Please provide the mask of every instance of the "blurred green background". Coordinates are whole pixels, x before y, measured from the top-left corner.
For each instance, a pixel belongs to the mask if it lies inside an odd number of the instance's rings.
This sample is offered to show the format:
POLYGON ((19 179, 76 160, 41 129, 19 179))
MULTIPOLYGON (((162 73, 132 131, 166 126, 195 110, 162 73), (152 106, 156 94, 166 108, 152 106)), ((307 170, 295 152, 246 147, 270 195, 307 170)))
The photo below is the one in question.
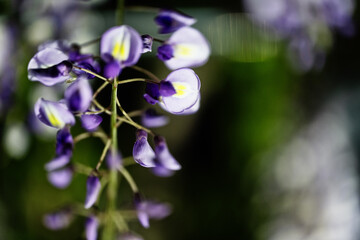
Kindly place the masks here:
MULTIPOLYGON (((158 178, 146 169, 136 165, 128 167, 141 191, 147 198, 172 203, 173 214, 162 221, 151 221, 151 229, 143 229, 135 219, 129 226, 146 239, 162 240, 207 239, 270 239, 274 240, 321 239, 345 240, 359 239, 358 170, 360 147, 360 86, 359 33, 349 38, 334 33, 333 43, 322 70, 303 73, 294 70, 288 60, 285 41, 277 41, 269 29, 250 21, 241 1, 138 1, 126 1, 125 23, 137 29, 140 34, 149 34, 161 38, 153 21, 156 12, 141 7, 166 7, 177 8, 199 20, 195 25, 209 40, 213 52, 207 65, 194 69, 201 80, 201 108, 197 114, 188 116, 170 116, 170 124, 155 131, 166 137, 170 151, 184 167, 171 178, 158 178)), ((86 176, 76 173, 70 186, 64 190, 56 189, 48 183, 44 166, 55 154, 55 130, 36 135, 29 127, 29 114, 37 97, 47 94, 55 100, 61 99, 62 87, 49 89, 27 79, 27 65, 39 44, 50 39, 65 39, 80 43, 98 37, 116 22, 116 1, 97 0, 93 1, 0 0, 1 35, 5 33, 4 26, 10 24, 14 32, 14 50, 6 61, 12 63, 17 77, 11 88, 11 99, 2 110, 0 117, 0 239, 9 240, 16 239, 84 239, 84 217, 77 217, 69 228, 55 232, 44 228, 42 221, 43 215, 71 202, 84 203, 86 176)), ((75 146, 73 161, 95 167, 103 147, 99 139, 86 139, 75 146)), ((119 98, 127 112, 147 106, 142 97, 144 85, 139 82, 119 88, 119 98)), ((154 51, 143 56, 138 65, 150 70, 162 79, 170 72, 157 57, 154 44, 154 51)), ((131 155, 136 133, 130 125, 119 128, 119 147, 124 157, 131 155)), ((127 183, 122 180, 118 198, 118 207, 128 209, 132 207, 132 195, 127 183)), ((109 88, 100 95, 101 102, 107 104, 110 93, 109 88)), ((127 69, 123 74, 123 78, 136 76, 136 72, 127 69)), ((83 131, 78 123, 71 131, 74 136, 83 131)), ((95 45, 85 50, 97 53, 99 48, 95 45)), ((356 27, 360 16, 356 10, 354 20, 356 27)), ((101 81, 91 80, 94 88, 100 85, 101 81)), ((7 42, 3 40, 0 51, 5 51, 7 42)))

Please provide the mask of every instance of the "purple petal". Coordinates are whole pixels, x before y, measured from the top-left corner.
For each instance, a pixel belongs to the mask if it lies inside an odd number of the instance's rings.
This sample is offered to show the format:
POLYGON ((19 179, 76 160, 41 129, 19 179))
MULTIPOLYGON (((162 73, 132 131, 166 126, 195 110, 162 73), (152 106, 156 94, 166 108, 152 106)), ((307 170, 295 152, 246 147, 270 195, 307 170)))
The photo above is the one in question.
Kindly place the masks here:
POLYGON ((52 171, 63 167, 70 162, 70 156, 68 155, 61 155, 59 156, 58 156, 51 161, 45 165, 45 169, 48 171, 52 171))
POLYGON ((121 235, 116 239, 119 240, 144 240, 143 238, 137 235, 135 235, 131 233, 126 233, 121 235))
POLYGON ((38 52, 30 61, 28 65, 28 76, 29 80, 34 81, 38 81, 47 86, 51 86, 65 81, 70 78, 69 74, 72 68, 71 62, 68 62, 68 56, 61 51, 56 49, 50 48, 46 48, 43 50, 38 52))
POLYGON ((94 114, 85 114, 81 116, 82 127, 86 130, 91 132, 96 130, 99 125, 100 125, 103 120, 103 119, 100 115, 94 114))
POLYGON ((66 89, 64 94, 67 105, 69 109, 70 110, 74 112, 85 112, 89 107, 91 103, 92 99, 92 93, 93 93, 91 88, 86 77, 82 76, 79 77, 79 78, 66 89))
POLYGON ((160 85, 159 92, 162 97, 169 97, 177 93, 176 92, 176 91, 174 87, 171 82, 167 81, 161 81, 160 85))
POLYGON ((104 67, 104 77, 108 78, 108 79, 117 77, 121 72, 122 69, 120 63, 118 61, 114 60, 111 61, 106 63, 104 67))
POLYGON ((43 223, 48 229, 55 230, 59 230, 68 227, 71 222, 73 218, 71 212, 63 210, 64 211, 60 211, 51 213, 44 215, 43 219, 43 223))
POLYGON ((196 21, 197 20, 191 17, 175 11, 163 9, 159 13, 155 19, 156 24, 160 26, 159 33, 164 34, 173 32, 184 26, 189 26, 195 23, 196 21))
POLYGON ((147 139, 147 134, 148 133, 143 130, 138 130, 136 135, 137 135, 136 141, 133 148, 133 156, 135 161, 142 166, 147 168, 151 167, 155 167, 154 158, 155 160, 155 154, 148 142, 147 139))
POLYGON ((98 219, 94 216, 87 217, 85 225, 86 237, 87 240, 96 240, 97 238, 98 233, 97 232, 99 224, 99 223, 98 219))
POLYGON ((56 140, 56 154, 57 156, 62 155, 67 155, 71 156, 72 155, 73 147, 73 139, 71 134, 69 128, 62 128, 64 129, 60 129, 57 133, 56 140))
POLYGON ((150 201, 142 201, 137 204, 136 205, 138 219, 143 227, 147 228, 150 226, 149 223, 149 219, 155 219, 159 220, 164 218, 171 214, 171 209, 169 205, 167 204, 150 201))
POLYGON ((184 69, 179 69, 171 72, 165 80, 171 82, 177 93, 168 97, 162 97, 162 101, 160 105, 163 109, 171 113, 176 114, 180 114, 194 106, 197 102, 200 93, 199 92, 201 84, 200 85, 200 80, 193 70, 186 68, 182 68, 184 69))
POLYGON ((165 125, 169 122, 169 118, 166 116, 157 114, 155 110, 151 109, 147 109, 142 115, 141 121, 143 126, 150 128, 160 127, 165 125))
POLYGON ((153 168, 151 168, 152 173, 157 176, 160 177, 169 177, 173 176, 175 172, 172 170, 170 170, 166 168, 159 163, 156 162, 156 166, 153 168))
POLYGON ((71 45, 68 41, 64 40, 54 40, 56 41, 50 40, 52 41, 47 41, 38 46, 38 51, 41 51, 47 48, 50 48, 59 50, 66 54, 66 53, 70 52, 71 48, 71 45))
POLYGON ((58 102, 49 101, 42 98, 41 98, 36 101, 34 111, 35 109, 35 114, 38 118, 41 121, 45 124, 51 127, 58 128, 62 128, 67 124, 74 125, 75 123, 75 119, 72 113, 70 112, 65 104, 58 102))
POLYGON ((170 170, 180 170, 181 168, 181 166, 175 159, 171 154, 168 149, 165 139, 166 138, 164 138, 160 136, 155 136, 154 140, 155 144, 155 151, 156 157, 160 164, 164 167, 170 170))
POLYGON ((109 54, 123 66, 131 66, 137 63, 142 53, 143 49, 143 43, 141 38, 137 31, 130 27, 125 25, 114 27, 105 32, 102 36, 100 46, 101 55, 109 54))
POLYGON ((164 45, 159 46, 157 50, 157 57, 162 61, 166 61, 172 59, 174 55, 174 50, 173 46, 168 44, 164 44, 164 45))
POLYGON ((143 43, 143 51, 142 53, 150 52, 152 51, 153 39, 150 35, 149 35, 146 34, 141 36, 143 43))
POLYGON ((109 169, 119 169, 122 164, 122 157, 120 153, 120 152, 117 151, 114 155, 111 151, 109 151, 106 158, 106 162, 109 169))
POLYGON ((168 68, 173 70, 185 67, 197 67, 205 64, 208 60, 210 53, 210 46, 208 42, 204 36, 197 30, 193 28, 189 27, 183 27, 176 31, 170 38, 167 42, 167 44, 171 45, 173 49, 173 57, 165 62, 165 63, 168 68))
POLYGON ((85 204, 85 208, 87 209, 91 207, 96 201, 98 197, 99 191, 100 193, 101 186, 99 178, 95 176, 89 176, 87 180, 87 188, 85 204))
POLYGON ((71 167, 66 167, 68 168, 65 168, 49 172, 47 175, 48 181, 54 186, 60 189, 64 189, 64 188, 68 187, 72 180, 73 175, 73 171, 71 167))
POLYGON ((200 95, 199 93, 199 98, 198 98, 193 106, 187 109, 186 109, 182 112, 180 113, 176 113, 179 115, 188 115, 196 113, 199 110, 200 106, 200 95))

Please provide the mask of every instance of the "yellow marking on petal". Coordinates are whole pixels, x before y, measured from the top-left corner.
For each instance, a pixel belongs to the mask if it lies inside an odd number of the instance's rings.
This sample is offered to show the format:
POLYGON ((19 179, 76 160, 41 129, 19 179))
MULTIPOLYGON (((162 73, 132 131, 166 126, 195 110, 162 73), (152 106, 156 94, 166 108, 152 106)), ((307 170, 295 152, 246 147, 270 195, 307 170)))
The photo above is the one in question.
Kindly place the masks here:
POLYGON ((130 50, 130 35, 128 34, 124 34, 117 38, 113 48, 112 55, 114 58, 120 61, 126 60, 129 56, 130 50))
POLYGON ((52 108, 48 106, 44 106, 45 113, 47 118, 51 125, 58 128, 62 128, 65 124, 64 123, 61 119, 59 119, 57 115, 52 108))
POLYGON ((187 84, 175 82, 172 82, 173 87, 175 88, 176 94, 172 95, 173 97, 177 97, 181 98, 185 97, 188 93, 189 86, 188 88, 187 84))
POLYGON ((196 47, 194 45, 188 44, 179 44, 175 46, 175 51, 174 53, 175 57, 189 57, 193 56, 196 51, 196 47))

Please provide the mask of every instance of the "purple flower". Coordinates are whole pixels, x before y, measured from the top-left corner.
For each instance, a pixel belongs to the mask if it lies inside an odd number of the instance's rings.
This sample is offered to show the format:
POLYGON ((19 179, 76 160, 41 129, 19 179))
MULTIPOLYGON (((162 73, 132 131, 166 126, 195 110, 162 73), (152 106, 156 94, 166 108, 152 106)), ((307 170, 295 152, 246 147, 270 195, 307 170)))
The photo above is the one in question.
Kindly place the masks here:
POLYGON ((83 114, 81 117, 81 119, 82 127, 86 130, 91 132, 96 130, 97 128, 101 123, 103 119, 100 115, 96 114, 83 114))
POLYGON ((71 156, 67 155, 59 155, 45 165, 45 169, 48 171, 52 171, 63 167, 69 163, 70 161, 71 156))
POLYGON ((142 226, 146 228, 149 228, 150 224, 149 223, 149 219, 154 219, 159 220, 164 218, 171 214, 171 208, 168 204, 155 202, 153 201, 147 201, 135 200, 135 205, 137 212, 137 216, 142 226))
POLYGON ((97 238, 98 233, 97 232, 99 224, 99 223, 98 219, 94 216, 91 216, 86 219, 85 227, 86 237, 87 240, 96 240, 97 238))
POLYGON ((63 128, 66 124, 73 125, 75 124, 75 119, 72 113, 70 112, 65 104, 60 102, 55 102, 46 100, 42 98, 41 98, 36 101, 35 108, 34 107, 36 117, 45 124, 51 127, 58 128, 63 128))
POLYGON ((159 47, 158 52, 158 57, 163 60, 168 68, 172 70, 187 67, 197 67, 205 64, 208 60, 210 53, 210 46, 208 42, 204 36, 197 30, 193 28, 189 27, 183 27, 173 33, 171 37, 167 40, 163 46, 159 47))
POLYGON ((112 152, 113 151, 109 151, 106 158, 106 162, 109 169, 119 169, 122 164, 122 157, 120 153, 120 152, 117 151, 114 155, 112 152))
POLYGON ((51 40, 43 43, 38 46, 38 51, 41 51, 48 48, 55 49, 59 50, 65 54, 68 55, 72 48, 71 49, 71 45, 68 41, 64 40, 51 40))
POLYGON ((169 60, 174 57, 174 48, 169 44, 164 44, 160 46, 159 46, 157 50, 157 56, 161 61, 165 61, 169 60))
POLYGON ((151 128, 160 127, 165 125, 169 122, 169 118, 166 116, 157 114, 157 112, 153 109, 148 109, 142 114, 141 121, 143 126, 151 128))
POLYGON ((171 10, 162 9, 160 11, 155 19, 156 24, 160 26, 159 33, 163 34, 167 33, 171 33, 185 26, 189 26, 195 23, 196 19, 178 12, 171 10))
POLYGON ((56 140, 57 140, 56 145, 56 155, 67 155, 72 156, 73 146, 74 145, 72 136, 69 128, 62 128, 64 129, 60 129, 57 133, 56 140))
POLYGON ((90 106, 92 99, 92 90, 90 86, 86 77, 84 76, 80 76, 77 80, 70 85, 65 91, 65 99, 68 107, 70 111, 77 112, 85 112, 90 106))
POLYGON ((171 113, 176 114, 181 114, 185 111, 193 107, 197 103, 200 96, 199 90, 201 85, 200 80, 193 70, 184 68, 185 69, 181 69, 171 72, 164 81, 171 83, 174 88, 176 92, 175 94, 167 96, 163 95, 160 102, 160 106, 165 110, 171 113))
POLYGON ((168 169, 165 167, 160 163, 156 160, 155 161, 156 166, 153 168, 151 170, 153 174, 159 177, 168 177, 173 176, 175 172, 172 170, 168 169))
POLYGON ((171 170, 175 171, 181 169, 181 166, 170 153, 168 148, 164 137, 159 136, 155 136, 154 138, 155 146, 155 153, 157 161, 165 168, 171 170))
POLYGON ((62 189, 68 187, 72 180, 73 174, 73 169, 70 167, 64 167, 66 168, 59 169, 52 171, 48 172, 47 176, 48 180, 51 184, 57 188, 62 189))
POLYGON ((155 160, 155 154, 148 142, 147 140, 147 136, 148 136, 147 132, 143 130, 137 130, 136 135, 136 141, 133 148, 133 156, 135 161, 139 164, 144 167, 150 168, 151 167, 155 167, 154 158, 155 160))
POLYGON ((47 86, 51 86, 65 81, 71 77, 69 75, 72 69, 72 64, 68 60, 68 56, 61 51, 57 49, 49 48, 45 48, 37 53, 30 61, 28 65, 28 78, 32 81, 38 81, 47 86))
POLYGON ((72 213, 68 210, 62 210, 60 211, 59 211, 51 213, 44 215, 43 219, 43 223, 48 229, 55 230, 59 230, 68 227, 71 222, 73 218, 73 217, 72 213))
POLYGON ((139 236, 132 233, 126 233, 121 235, 116 239, 119 240, 143 240, 143 238, 139 236))
POLYGON ((142 53, 143 49, 143 42, 140 36, 137 31, 130 27, 125 25, 114 27, 105 32, 102 36, 100 46, 101 55, 106 63, 104 71, 106 77, 112 78, 116 77, 120 72, 122 68, 136 64, 140 57, 142 53))
POLYGON ((87 180, 87 189, 85 203, 85 208, 87 209, 91 207, 96 201, 98 197, 99 191, 100 193, 101 186, 99 178, 95 176, 89 176, 87 180))
POLYGON ((153 41, 153 37, 149 36, 151 35, 146 34, 141 36, 143 43, 143 49, 142 53, 151 52, 152 50, 153 41))
POLYGON ((195 113, 198 109, 199 100, 200 96, 200 87, 201 85, 200 80, 193 70, 188 68, 182 68, 174 71, 169 74, 166 79, 157 84, 148 83, 145 90, 146 92, 144 95, 145 100, 151 104, 159 103, 162 108, 167 111, 173 114, 188 114, 195 113))

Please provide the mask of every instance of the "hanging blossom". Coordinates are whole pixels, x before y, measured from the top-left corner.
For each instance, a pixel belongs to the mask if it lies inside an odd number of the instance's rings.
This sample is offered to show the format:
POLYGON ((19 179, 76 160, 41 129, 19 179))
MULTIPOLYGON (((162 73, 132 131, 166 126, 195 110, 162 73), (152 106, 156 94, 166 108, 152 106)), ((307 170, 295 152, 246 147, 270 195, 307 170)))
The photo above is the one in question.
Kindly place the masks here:
POLYGON ((195 73, 192 69, 186 68, 182 68, 174 71, 168 75, 166 79, 162 81, 158 84, 148 83, 146 88, 146 92, 144 95, 145 100, 150 104, 154 104, 159 103, 162 108, 167 111, 173 114, 186 114, 195 113, 198 108, 197 104, 199 103, 200 99, 200 89, 201 85, 199 77, 195 73))
MULTIPOLYGON (((56 140, 55 157, 45 165, 49 182, 58 188, 65 188, 71 183, 74 173, 78 173, 87 175, 84 209, 81 213, 87 216, 85 223, 85 235, 88 240, 97 240, 98 229, 101 224, 106 228, 113 215, 122 213, 114 209, 102 213, 97 206, 101 194, 102 180, 109 181, 106 190, 116 193, 118 189, 113 189, 117 174, 122 174, 136 197, 141 195, 139 189, 126 167, 131 159, 143 167, 148 168, 157 176, 168 177, 181 169, 181 165, 170 152, 165 138, 148 129, 164 126, 169 122, 169 118, 152 110, 132 112, 135 117, 141 117, 141 125, 135 122, 122 106, 115 93, 111 95, 111 109, 103 106, 96 100, 96 96, 109 84, 115 91, 119 84, 136 81, 146 82, 144 98, 150 104, 159 104, 161 108, 170 113, 178 115, 192 114, 198 111, 200 104, 200 79, 193 70, 187 67, 200 66, 206 62, 210 53, 209 43, 200 32, 190 27, 196 20, 190 17, 174 11, 162 10, 156 18, 162 32, 174 32, 167 41, 160 40, 161 44, 157 56, 168 56, 163 59, 173 71, 162 81, 151 72, 138 66, 132 68, 149 76, 152 79, 138 78, 119 80, 123 69, 135 65, 143 53, 151 51, 154 41, 160 41, 147 34, 140 35, 135 29, 126 25, 117 26, 105 31, 100 40, 100 58, 81 52, 81 45, 61 40, 47 42, 38 47, 38 51, 30 61, 28 67, 28 79, 50 86, 63 83, 68 85, 64 92, 64 98, 58 101, 51 101, 41 98, 36 102, 34 111, 37 118, 46 125, 58 129, 56 140), (89 137, 99 137, 105 145, 97 165, 89 167, 76 162, 73 156, 74 144, 89 137), (131 157, 123 158, 116 143, 118 129, 124 122, 136 128, 136 137, 131 157), (75 117, 79 117, 83 128, 88 131, 72 138, 71 129, 75 124, 75 117), (111 135, 106 134, 100 126, 103 122, 102 114, 111 115, 111 135), (100 88, 93 92, 89 80, 104 80, 100 88), (102 162, 106 162, 107 169, 102 169, 102 162), (117 107, 121 110, 122 115, 117 114, 117 107), (153 139, 153 145, 149 140, 153 139)), ((151 201, 145 201, 137 197, 133 208, 141 225, 148 229, 150 219, 162 219, 171 213, 170 205, 151 201)), ((69 225, 75 213, 59 211, 48 214, 44 217, 44 224, 54 230, 63 228, 69 225)), ((119 239, 143 239, 139 236, 127 230, 118 235, 119 239)), ((108 201, 115 197, 107 193, 108 201)))
POLYGON ((210 53, 210 46, 208 42, 204 36, 197 30, 193 28, 189 27, 183 27, 173 33, 170 38, 163 43, 158 49, 157 55, 159 59, 163 61, 168 68, 172 70, 189 67, 198 67, 204 65, 208 60, 210 53))
POLYGON ((105 77, 110 78, 114 78, 120 74, 121 70, 125 67, 131 66, 137 63, 143 51, 143 42, 141 37, 138 32, 129 26, 123 25, 124 26, 114 27, 106 31, 102 36, 100 44, 100 49, 101 55, 106 64, 104 68, 104 73, 105 77))
POLYGON ((354 9, 354 0, 309 0, 305 1, 301 0, 245 0, 245 7, 252 13, 256 21, 263 24, 264 22, 272 28, 281 37, 289 41, 288 50, 295 67, 303 71, 307 71, 313 68, 321 68, 324 62, 326 50, 331 46, 332 37, 331 30, 337 30, 345 35, 352 35, 354 32, 354 25, 351 19, 354 9))
POLYGON ((197 20, 192 17, 188 16, 184 14, 173 10, 167 9, 161 9, 155 19, 154 19, 156 24, 160 27, 159 29, 159 33, 162 34, 170 33, 174 32, 179 29, 186 26, 190 26, 194 24, 197 20))

